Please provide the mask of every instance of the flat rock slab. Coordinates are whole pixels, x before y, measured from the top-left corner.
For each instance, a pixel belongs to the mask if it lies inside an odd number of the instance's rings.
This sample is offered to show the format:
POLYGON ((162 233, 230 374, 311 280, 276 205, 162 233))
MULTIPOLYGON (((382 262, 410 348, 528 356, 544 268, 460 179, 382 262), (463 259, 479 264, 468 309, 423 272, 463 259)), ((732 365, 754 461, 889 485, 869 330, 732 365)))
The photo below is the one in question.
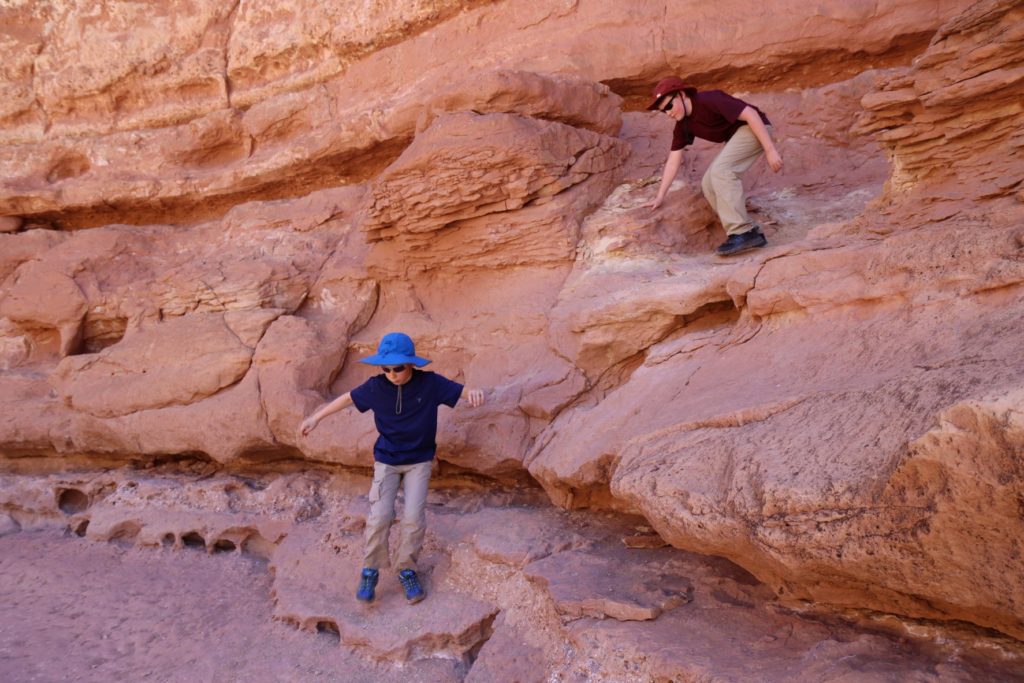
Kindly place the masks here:
POLYGON ((400 664, 369 661, 340 647, 330 634, 310 635, 271 618, 270 579, 263 561, 243 555, 134 548, 91 541, 52 530, 9 534, 0 541, 0 681, 75 681, 79 683, 107 683, 114 681, 216 681, 344 683, 456 683, 464 678, 463 664, 455 660, 429 659, 400 664))
MULTIPOLYGON (((608 665, 601 672, 605 680, 666 680, 690 683, 716 681, 784 681, 796 683, 844 682, 855 683, 920 683, 942 681, 1021 680, 1017 662, 980 661, 972 656, 939 661, 917 645, 765 610, 717 604, 703 606, 696 603, 685 609, 672 610, 653 622, 580 619, 568 627, 578 649, 601 654, 599 659, 608 665)), ((566 678, 570 680, 586 679, 587 673, 579 662, 566 678)))
POLYGON ((293 623, 306 630, 336 631, 342 644, 374 659, 403 661, 439 656, 461 659, 472 649, 488 638, 497 609, 456 591, 445 579, 445 569, 433 557, 421 558, 420 577, 428 598, 415 605, 407 604, 395 572, 382 570, 375 601, 367 605, 356 600, 355 593, 359 580, 363 542, 362 535, 346 535, 330 531, 326 527, 310 525, 293 531, 276 550, 271 563, 274 574, 275 617, 293 623))
POLYGON ((684 573, 683 561, 676 550, 635 550, 611 546, 558 553, 528 565, 524 571, 530 579, 545 584, 560 613, 570 617, 608 617, 622 621, 639 621, 656 619, 664 612, 687 603, 692 599, 693 587, 690 580, 684 573))
POLYGON ((0 524, 6 516, 23 531, 0 536, 0 604, 11 607, 0 615, 0 670, 0 680, 140 680, 153 671, 176 680, 313 680, 366 682, 589 681, 1024 681, 1020 644, 965 625, 913 622, 852 611, 840 613, 807 603, 808 614, 789 612, 768 587, 729 561, 673 549, 629 550, 620 541, 629 532, 650 533, 637 519, 595 512, 566 512, 513 506, 506 494, 433 490, 434 512, 421 565, 427 600, 409 607, 392 572, 383 574, 372 606, 354 600, 363 542, 358 511, 367 477, 306 473, 261 477, 207 476, 205 465, 189 477, 119 470, 38 477, 0 475, 0 524), (575 539, 577 545, 529 563, 524 571, 515 563, 484 559, 478 539, 511 539, 518 529, 523 539, 499 557, 521 561, 523 550, 545 539, 575 539), (163 545, 170 535, 187 549, 130 547, 163 545), (305 514, 311 500, 323 509, 317 518, 305 514), (73 534, 86 522, 85 539, 73 534), (657 619, 631 620, 658 611, 657 619), (681 593, 689 602, 673 609, 681 593), (49 530, 47 542, 34 530, 49 530))
POLYGON ((500 564, 522 567, 557 552, 584 547, 589 541, 568 528, 564 513, 553 509, 519 508, 487 508, 469 513, 451 514, 432 514, 428 525, 431 534, 449 544, 468 543, 480 558, 500 564))

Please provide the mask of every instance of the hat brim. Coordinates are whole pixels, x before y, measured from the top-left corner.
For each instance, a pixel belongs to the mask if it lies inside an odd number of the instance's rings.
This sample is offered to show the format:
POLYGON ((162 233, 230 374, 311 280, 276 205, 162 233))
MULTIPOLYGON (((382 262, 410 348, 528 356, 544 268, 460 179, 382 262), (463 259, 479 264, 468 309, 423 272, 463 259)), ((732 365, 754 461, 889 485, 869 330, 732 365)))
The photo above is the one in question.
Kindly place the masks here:
POLYGON ((679 89, 670 91, 656 97, 647 110, 656 110, 660 108, 668 98, 681 93, 692 99, 696 97, 698 90, 694 87, 686 85, 679 89))
POLYGON ((377 366, 411 364, 417 367, 423 367, 432 362, 432 361, 416 356, 410 356, 402 354, 392 353, 386 354, 376 354, 360 360, 361 363, 377 366))
POLYGON ((647 108, 647 110, 658 110, 663 105, 665 101, 673 96, 676 92, 670 92, 656 97, 653 101, 647 108))

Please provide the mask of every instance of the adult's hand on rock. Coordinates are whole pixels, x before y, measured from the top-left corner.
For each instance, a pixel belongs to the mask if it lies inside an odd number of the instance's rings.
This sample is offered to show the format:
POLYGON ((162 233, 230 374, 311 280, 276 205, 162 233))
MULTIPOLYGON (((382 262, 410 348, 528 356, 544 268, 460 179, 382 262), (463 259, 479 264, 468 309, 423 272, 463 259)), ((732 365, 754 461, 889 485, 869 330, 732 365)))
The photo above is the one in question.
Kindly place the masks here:
POLYGON ((300 432, 302 436, 307 436, 317 425, 319 421, 314 416, 310 416, 303 421, 300 426, 300 432))

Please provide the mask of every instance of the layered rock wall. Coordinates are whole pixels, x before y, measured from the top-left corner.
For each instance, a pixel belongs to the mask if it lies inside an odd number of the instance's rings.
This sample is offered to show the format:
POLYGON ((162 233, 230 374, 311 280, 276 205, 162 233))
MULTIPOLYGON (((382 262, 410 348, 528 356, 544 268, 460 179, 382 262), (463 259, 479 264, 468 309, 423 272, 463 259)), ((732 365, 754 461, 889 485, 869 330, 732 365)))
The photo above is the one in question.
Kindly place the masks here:
POLYGON ((843 3, 808 10, 806 3, 773 3, 770 21, 738 5, 505 2, 364 3, 356 10, 338 5, 163 4, 142 20, 131 3, 21 3, 4 9, 4 68, 0 178, 0 448, 6 458, 133 463, 184 457, 235 467, 271 460, 367 467, 374 437, 371 421, 353 412, 333 416, 307 438, 295 433, 301 418, 330 395, 350 390, 368 375, 358 362, 386 331, 405 330, 441 373, 488 390, 484 407, 442 413, 440 460, 495 481, 535 480, 558 506, 640 513, 671 545, 730 558, 789 600, 970 622, 1024 639, 1019 573, 1022 361, 1019 345, 1024 259, 1020 8, 1012 1, 843 3), (669 137, 668 121, 637 106, 652 82, 669 71, 736 92, 770 113, 786 166, 779 176, 758 167, 747 176, 751 210, 768 232, 770 248, 729 262, 708 255, 721 230, 699 193, 699 179, 715 148, 697 144, 660 212, 648 210, 669 137))

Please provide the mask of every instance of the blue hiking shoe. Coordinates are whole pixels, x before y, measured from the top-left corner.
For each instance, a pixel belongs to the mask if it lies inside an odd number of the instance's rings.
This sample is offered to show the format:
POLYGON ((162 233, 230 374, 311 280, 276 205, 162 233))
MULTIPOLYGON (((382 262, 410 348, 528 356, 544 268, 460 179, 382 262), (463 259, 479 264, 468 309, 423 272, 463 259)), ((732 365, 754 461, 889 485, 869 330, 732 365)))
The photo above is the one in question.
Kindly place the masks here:
POLYGON ((416 572, 411 569, 406 569, 399 572, 398 577, 404 589, 407 601, 410 605, 416 603, 424 599, 426 595, 419 582, 416 572))
POLYGON ((364 568, 361 573, 359 586, 356 595, 358 600, 366 602, 370 602, 374 600, 375 594, 375 590, 379 577, 378 569, 364 568))

